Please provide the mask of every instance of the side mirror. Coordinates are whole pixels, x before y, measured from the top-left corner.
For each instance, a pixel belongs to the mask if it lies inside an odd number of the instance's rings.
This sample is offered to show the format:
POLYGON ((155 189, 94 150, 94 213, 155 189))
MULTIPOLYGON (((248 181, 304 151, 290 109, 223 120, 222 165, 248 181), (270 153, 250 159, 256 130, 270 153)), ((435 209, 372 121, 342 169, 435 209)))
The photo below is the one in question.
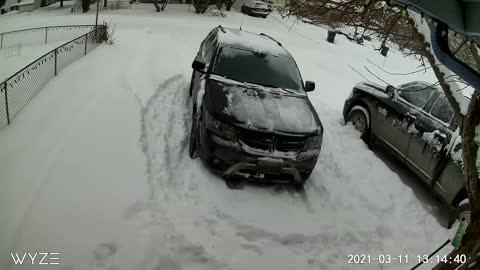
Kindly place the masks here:
POLYGON ((393 98, 395 94, 396 89, 397 90, 394 86, 390 85, 389 84, 386 88, 386 94, 391 98, 393 98))
POLYGON ((314 90, 315 88, 315 83, 312 81, 306 81, 305 84, 305 92, 310 92, 314 90))
POLYGON ((201 61, 195 60, 194 60, 192 64, 192 68, 196 71, 200 72, 201 73, 206 73, 205 71, 206 63, 201 61))

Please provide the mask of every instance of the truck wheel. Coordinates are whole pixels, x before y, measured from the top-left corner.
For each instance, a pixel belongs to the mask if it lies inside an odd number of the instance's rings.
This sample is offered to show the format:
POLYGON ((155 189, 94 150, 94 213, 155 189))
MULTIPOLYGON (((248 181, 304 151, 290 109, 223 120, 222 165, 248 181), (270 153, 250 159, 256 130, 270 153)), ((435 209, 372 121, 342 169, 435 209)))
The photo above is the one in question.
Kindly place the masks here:
POLYGON ((194 110, 192 118, 192 122, 190 135, 189 144, 189 154, 191 158, 192 159, 196 159, 198 156, 197 146, 198 128, 198 122, 196 110, 194 110))
POLYGON ((352 108, 349 112, 346 118, 347 123, 349 122, 353 124, 354 128, 360 133, 360 138, 367 142, 367 138, 370 127, 370 119, 369 114, 367 109, 366 109, 362 106, 357 105, 352 108))
POLYGON ((470 219, 471 210, 470 209, 470 204, 465 204, 459 206, 454 209, 453 210, 450 216, 448 224, 448 229, 452 228, 453 224, 458 220, 461 221, 464 219, 470 219))

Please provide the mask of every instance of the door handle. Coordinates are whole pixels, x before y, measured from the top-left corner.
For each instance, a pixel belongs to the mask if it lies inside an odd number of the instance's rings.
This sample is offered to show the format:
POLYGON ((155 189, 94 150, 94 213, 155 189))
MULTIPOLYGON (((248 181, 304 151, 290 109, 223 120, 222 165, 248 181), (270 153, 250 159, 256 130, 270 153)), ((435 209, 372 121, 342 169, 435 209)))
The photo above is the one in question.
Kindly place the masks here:
POLYGON ((409 124, 413 123, 414 121, 415 123, 416 118, 417 117, 411 114, 412 113, 407 113, 406 116, 406 118, 409 124))

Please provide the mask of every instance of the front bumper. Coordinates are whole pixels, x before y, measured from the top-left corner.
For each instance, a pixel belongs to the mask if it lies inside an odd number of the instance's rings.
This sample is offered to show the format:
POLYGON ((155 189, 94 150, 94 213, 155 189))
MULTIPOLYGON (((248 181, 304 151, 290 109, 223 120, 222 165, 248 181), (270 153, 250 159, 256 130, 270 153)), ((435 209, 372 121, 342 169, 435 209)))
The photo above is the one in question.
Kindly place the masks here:
POLYGON ((199 153, 201 158, 211 167, 222 174, 225 177, 242 176, 248 179, 254 179, 258 181, 271 182, 284 182, 303 183, 308 177, 315 166, 321 149, 300 152, 296 154, 290 154, 281 152, 269 153, 259 153, 243 147, 240 143, 224 139, 204 129, 200 133, 200 140, 199 153))
POLYGON ((266 11, 259 10, 249 9, 248 11, 250 15, 259 16, 268 16, 270 12, 266 11))

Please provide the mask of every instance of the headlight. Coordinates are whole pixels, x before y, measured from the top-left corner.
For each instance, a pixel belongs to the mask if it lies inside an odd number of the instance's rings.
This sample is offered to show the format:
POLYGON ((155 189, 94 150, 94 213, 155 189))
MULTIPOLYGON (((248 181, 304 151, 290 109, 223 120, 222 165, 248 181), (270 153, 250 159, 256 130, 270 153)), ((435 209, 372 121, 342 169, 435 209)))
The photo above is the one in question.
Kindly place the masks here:
POLYGON ((235 128, 232 126, 222 122, 216 119, 211 115, 207 112, 205 114, 204 121, 207 129, 212 132, 221 137, 227 138, 233 140, 235 139, 235 128))
POLYGON ((323 135, 321 134, 319 135, 318 135, 307 138, 306 142, 305 140, 304 149, 306 150, 318 148, 320 148, 322 143, 323 137, 323 135))

